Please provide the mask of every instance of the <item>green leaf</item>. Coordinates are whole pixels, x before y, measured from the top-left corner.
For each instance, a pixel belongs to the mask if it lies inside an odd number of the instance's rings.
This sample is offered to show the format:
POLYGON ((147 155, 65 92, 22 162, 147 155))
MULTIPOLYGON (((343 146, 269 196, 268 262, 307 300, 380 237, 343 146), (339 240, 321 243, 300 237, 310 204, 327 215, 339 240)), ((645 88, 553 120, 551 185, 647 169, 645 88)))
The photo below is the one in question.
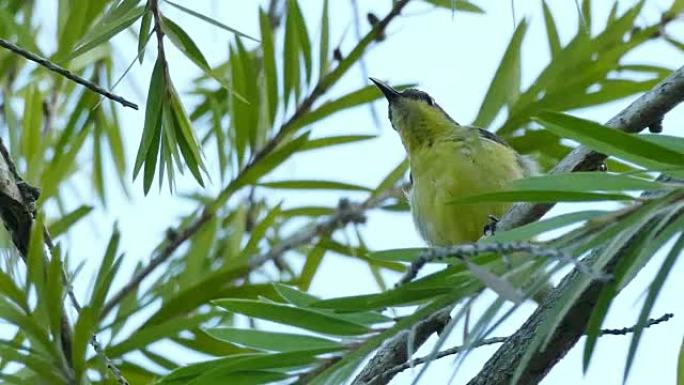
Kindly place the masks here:
POLYGON ((297 289, 287 285, 278 283, 274 283, 273 285, 280 297, 281 297, 286 301, 291 304, 298 307, 307 307, 311 304, 321 300, 317 297, 297 289))
POLYGON ((41 131, 43 124, 43 97, 36 84, 31 83, 26 92, 23 115, 22 140, 22 153, 26 160, 29 173, 27 179, 31 180, 33 172, 38 170, 40 158, 43 156, 43 136, 41 131))
POLYGON ((178 25, 170 19, 163 17, 163 23, 162 23, 164 31, 172 42, 180 51, 184 53, 186 57, 192 61, 209 76, 212 76, 212 70, 203 54, 189 35, 178 25))
POLYGON ((289 218, 301 216, 318 217, 323 216, 332 215, 336 213, 337 209, 332 207, 316 206, 303 206, 299 207, 295 207, 283 210, 280 215, 284 218, 289 218))
POLYGON ((275 56, 274 37, 274 33, 268 15, 262 10, 260 10, 260 23, 263 57, 263 71, 265 79, 267 99, 268 102, 269 118, 268 122, 272 125, 274 123, 278 108, 278 76, 275 56))
POLYGON ((468 1, 464 0, 424 0, 438 7, 446 8, 452 10, 458 10, 466 12, 479 13, 484 13, 484 10, 476 5, 468 1))
POLYGON ((259 40, 248 35, 224 24, 214 19, 187 8, 169 0, 165 0, 165 2, 182 11, 190 15, 200 19, 208 23, 223 29, 236 35, 242 37, 249 39, 258 43, 259 40))
POLYGON ((603 126, 594 122, 559 113, 549 112, 540 113, 536 119, 548 129, 560 136, 575 140, 597 151, 616 156, 625 160, 640 164, 646 163, 650 164, 657 163, 684 167, 684 156, 679 152, 643 139, 636 135, 629 134, 622 131, 603 126))
POLYGON ((146 4, 142 18, 141 24, 138 37, 138 60, 140 64, 142 64, 145 48, 145 46, 149 39, 151 32, 151 24, 153 15, 148 6, 146 4))
POLYGON ((160 125, 162 117, 162 105, 166 98, 166 93, 167 85, 165 85, 163 60, 158 58, 152 73, 148 93, 143 131, 134 167, 133 176, 134 181, 147 157, 155 138, 159 136, 160 125))
POLYGON ((577 172, 573 173, 566 173, 552 174, 525 178, 514 181, 510 186, 512 190, 532 191, 537 190, 547 190, 587 192, 594 191, 634 191, 662 189, 668 187, 660 182, 654 181, 627 175, 608 173, 586 172, 577 172))
POLYGON ((98 316, 101 309, 104 303, 112 282, 122 261, 121 257, 115 261, 116 256, 120 239, 120 233, 117 227, 115 226, 106 248, 96 276, 95 285, 93 289, 89 303, 98 316))
MULTIPOLYGON (((320 353, 314 351, 298 351, 292 352, 269 354, 241 354, 208 361, 182 367, 170 373, 160 381, 158 385, 183 384, 224 384, 226 378, 230 378, 230 384, 255 384, 275 381, 270 378, 266 380, 261 379, 260 382, 240 382, 246 379, 238 374, 248 371, 268 369, 273 370, 279 369, 284 373, 286 368, 299 368, 309 366, 317 362, 316 356, 320 353), (234 377, 238 382, 233 382, 234 377)), ((282 379, 284 377, 278 377, 274 380, 282 379)), ((285 378, 291 376, 286 374, 285 378)))
MULTIPOLYGON (((148 193, 155 175, 155 169, 160 146, 163 117, 160 117, 157 121, 156 127, 153 128, 153 137, 144 160, 143 183, 143 189, 145 196, 148 193)), ((166 106, 162 109, 165 110, 166 106)))
POLYGON ((408 157, 406 158, 393 169, 390 172, 380 183, 373 192, 371 196, 373 197, 377 197, 396 185, 398 181, 402 178, 407 171, 409 167, 408 157))
POLYGON ((170 85, 171 91, 171 98, 170 102, 174 117, 176 130, 175 132, 177 142, 186 163, 196 181, 204 188, 204 184, 200 169, 205 170, 205 168, 200 151, 200 145, 195 135, 190 122, 178 95, 172 85, 170 85))
POLYGON ((259 186, 277 189, 292 189, 321 190, 334 190, 357 191, 373 191, 366 187, 348 183, 332 181, 318 180, 287 180, 285 181, 275 181, 258 183, 259 186))
POLYGON ((136 7, 123 14, 119 17, 113 20, 106 20, 97 24, 89 33, 84 36, 71 54, 67 56, 64 60, 69 61, 89 51, 103 43, 107 42, 114 36, 130 26, 138 20, 143 15, 144 7, 136 7))
POLYGON ((293 92, 298 93, 300 80, 300 75, 301 71, 299 65, 300 46, 298 43, 298 29, 296 24, 294 12, 289 12, 289 1, 288 4, 288 10, 285 21, 285 31, 283 55, 283 105, 287 108, 290 96, 293 92))
POLYGON ((97 325, 97 316, 91 307, 85 305, 79 313, 78 319, 74 328, 74 333, 72 345, 72 358, 73 366, 77 379, 82 378, 86 368, 86 353, 88 344, 94 332, 97 325))
POLYGON ((490 125, 504 105, 511 104, 517 98, 520 91, 521 61, 521 54, 520 52, 523 39, 527 29, 528 24, 524 19, 517 27, 505 52, 488 90, 477 116, 473 124, 480 127, 486 127, 490 125))
POLYGON ((280 352, 287 352, 292 351, 329 349, 331 352, 344 349, 344 346, 335 341, 318 337, 298 334, 272 332, 268 331, 249 329, 225 328, 214 328, 206 331, 213 337, 228 342, 238 344, 257 349, 280 352))
MULTIPOLYGON (((301 127, 306 126, 323 119, 337 112, 349 109, 382 98, 382 95, 374 85, 369 85, 345 95, 335 100, 327 102, 323 104, 314 110, 304 114, 287 126, 287 132, 292 132, 301 127)), ((397 86, 398 89, 408 88, 411 84, 405 84, 397 86)))
POLYGON ((284 144, 278 149, 270 153, 257 161, 250 167, 246 169, 243 173, 224 189, 215 203, 220 206, 236 189, 243 186, 255 183, 263 176, 274 169, 285 161, 307 141, 309 133, 308 132, 291 141, 284 144))
MULTIPOLYGON (((677 385, 684 385, 684 338, 683 338, 679 353, 678 359, 677 372, 677 385)), ((682 2, 683 4, 684 6, 684 2, 682 2)))
POLYGON ((329 63, 329 45, 330 36, 329 10, 328 12, 329 4, 329 0, 324 0, 321 19, 321 29, 319 51, 319 76, 322 77, 327 72, 329 63))
POLYGON ((196 380, 188 383, 188 385, 215 385, 225 383, 225 378, 230 378, 231 385, 252 385, 267 384, 284 381, 291 377, 289 374, 277 371, 257 370, 234 371, 231 369, 224 371, 219 367, 199 376, 196 380))
POLYGON ((53 238, 57 238, 60 235, 64 233, 73 225, 87 215, 93 210, 93 206, 82 205, 76 209, 51 224, 48 228, 49 232, 53 238))
POLYGON ((310 385, 337 384, 346 382, 351 377, 353 372, 364 358, 383 343, 389 340, 398 333, 406 330, 419 321, 450 304, 454 303, 455 299, 451 296, 441 296, 436 298, 431 302, 422 307, 417 308, 413 313, 401 319, 391 327, 367 339, 364 344, 348 354, 338 361, 318 374, 307 383, 310 385))
POLYGON ((63 269, 61 257, 61 252, 60 252, 54 248, 48 267, 47 276, 46 294, 47 294, 46 303, 48 311, 49 323, 53 336, 61 336, 61 328, 63 295, 64 291, 62 275, 63 269))
POLYGON ((133 334, 124 340, 116 344, 111 345, 104 350, 109 357, 118 357, 129 352, 145 348, 154 342, 174 336, 183 331, 197 328, 210 319, 217 315, 214 313, 204 313, 182 317, 178 317, 153 325, 146 325, 137 329, 133 334))
POLYGON ((647 296, 638 318, 637 324, 633 333, 628 352, 624 373, 624 380, 626 381, 635 358, 638 345, 645 325, 647 321, 656 299, 675 263, 682 254, 684 247, 684 233, 682 233, 670 250, 662 264, 656 276, 650 284, 647 296))
POLYGON ((534 190, 522 191, 503 191, 473 195, 447 202, 451 204, 471 204, 489 202, 537 202, 542 203, 565 202, 581 202, 604 201, 622 201, 636 199, 630 196, 621 194, 583 192, 548 190, 534 190))
MULTIPOLYGON (((265 218, 258 222, 251 232, 249 240, 243 249, 238 260, 241 261, 246 261, 257 253, 259 249, 259 242, 265 237, 266 233, 280 217, 281 211, 280 205, 278 205, 269 211, 265 218)), ((240 233, 240 238, 243 236, 240 233)))
POLYGON ((334 136, 312 139, 303 144, 299 150, 300 152, 318 149, 333 146, 358 142, 377 138, 377 135, 343 135, 341 136, 334 136))
POLYGON ((533 239, 537 235, 582 221, 586 221, 608 214, 610 211, 591 210, 565 214, 535 222, 530 223, 510 230, 497 232, 492 236, 482 241, 486 243, 493 242, 509 242, 533 239))
POLYGON ((291 15, 293 18, 293 22, 297 29, 297 41, 304 63, 307 84, 310 80, 312 71, 312 50, 309 35, 306 27, 307 23, 305 21, 300 8, 296 0, 288 0, 288 19, 291 15))
POLYGON ((41 213, 33 224, 32 223, 26 260, 27 260, 28 278, 31 283, 36 286, 36 289, 39 302, 40 301, 45 299, 44 285, 45 285, 45 263, 46 261, 44 253, 43 215, 41 213))
POLYGON ((260 301, 237 299, 223 299, 212 301, 214 304, 232 312, 243 314, 250 317, 254 317, 297 327, 317 332, 334 335, 358 335, 368 333, 369 329, 365 326, 360 324, 342 320, 338 318, 310 310, 281 304, 261 302, 260 301))
POLYGON ((40 203, 45 202, 48 198, 53 196, 58 190, 62 181, 74 171, 75 161, 78 154, 82 148, 84 142, 89 136, 91 124, 84 126, 82 130, 73 138, 69 142, 69 148, 61 148, 61 152, 55 154, 49 165, 42 174, 40 184, 43 189, 39 199, 40 203))
POLYGON ((559 54, 561 49, 561 45, 559 36, 557 28, 551 11, 546 2, 547 1, 542 1, 545 25, 547 33, 547 37, 550 51, 552 58, 555 58, 559 54))
POLYGON ((377 251, 372 252, 368 253, 368 258, 371 259, 384 261, 407 262, 412 262, 416 261, 419 256, 430 249, 424 248, 403 248, 401 249, 392 249, 377 251))
POLYGON ((30 310, 28 304, 26 295, 24 292, 15 282, 9 275, 2 271, 0 271, 0 293, 5 297, 11 300, 22 309, 27 313, 31 311, 30 310))

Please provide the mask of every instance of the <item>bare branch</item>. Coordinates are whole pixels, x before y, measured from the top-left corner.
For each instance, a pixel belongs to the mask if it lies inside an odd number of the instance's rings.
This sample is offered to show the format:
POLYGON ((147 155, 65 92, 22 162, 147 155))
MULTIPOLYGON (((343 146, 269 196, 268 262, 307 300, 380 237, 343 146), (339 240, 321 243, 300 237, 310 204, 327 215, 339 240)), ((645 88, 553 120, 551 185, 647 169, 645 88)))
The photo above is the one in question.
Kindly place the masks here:
POLYGON ((37 63, 49 70, 67 78, 101 95, 119 103, 124 106, 138 110, 138 105, 129 101, 122 97, 114 94, 104 89, 98 85, 87 80, 56 64, 46 59, 17 46, 10 42, 0 38, 0 46, 5 48, 29 60, 37 63))
MULTIPOLYGON (((434 354, 414 359, 410 361, 394 367, 384 372, 383 375, 394 375, 410 368, 427 363, 451 355, 458 354, 466 348, 465 346, 456 346, 434 354)), ((636 326, 619 329, 604 329, 599 332, 599 336, 610 335, 626 335, 635 331, 636 326)), ((471 349, 488 345, 503 343, 507 341, 509 337, 494 337, 481 340, 473 346, 467 347, 471 349)), ((672 313, 667 313, 656 319, 649 319, 643 327, 646 328, 668 321, 674 316, 672 313)), ((373 385, 375 378, 368 383, 373 385)))

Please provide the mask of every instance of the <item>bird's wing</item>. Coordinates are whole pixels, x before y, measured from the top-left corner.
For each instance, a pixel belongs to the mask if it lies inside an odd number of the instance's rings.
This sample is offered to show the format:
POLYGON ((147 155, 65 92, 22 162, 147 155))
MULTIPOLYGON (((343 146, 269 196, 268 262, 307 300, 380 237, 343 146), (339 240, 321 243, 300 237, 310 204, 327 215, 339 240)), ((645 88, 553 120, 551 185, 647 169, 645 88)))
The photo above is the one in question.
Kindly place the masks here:
MULTIPOLYGON (((531 176, 539 174, 539 166, 537 162, 532 157, 525 155, 521 155, 516 152, 516 157, 517 161, 523 172, 524 176, 531 176)), ((471 126, 471 128, 476 129, 479 136, 484 139, 494 142, 507 147, 514 150, 505 140, 494 133, 478 127, 471 126)))
POLYGON ((482 138, 484 138, 490 140, 508 147, 511 147, 506 141, 494 133, 478 127, 472 127, 477 129, 478 131, 478 135, 482 138))

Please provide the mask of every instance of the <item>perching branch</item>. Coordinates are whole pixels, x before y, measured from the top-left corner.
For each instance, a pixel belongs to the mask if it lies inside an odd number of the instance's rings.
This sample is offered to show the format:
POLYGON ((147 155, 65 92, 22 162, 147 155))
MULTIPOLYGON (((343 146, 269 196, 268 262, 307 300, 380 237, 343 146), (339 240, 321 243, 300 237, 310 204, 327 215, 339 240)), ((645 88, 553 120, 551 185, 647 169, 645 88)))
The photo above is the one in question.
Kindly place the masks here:
POLYGON ((538 257, 555 259, 564 263, 569 263, 574 265, 578 270, 594 279, 605 280, 609 278, 599 272, 595 272, 581 261, 575 259, 563 251, 549 248, 539 244, 520 242, 513 242, 511 243, 471 243, 463 244, 447 247, 433 247, 421 254, 409 267, 403 277, 399 280, 397 285, 406 284, 415 278, 420 270, 426 263, 438 261, 442 261, 448 258, 457 258, 466 262, 471 258, 481 254, 492 253, 503 255, 518 252, 524 252, 538 257))
POLYGON ((49 70, 67 78, 91 90, 92 91, 119 103, 124 106, 138 110, 138 105, 129 101, 122 97, 112 93, 104 89, 98 85, 87 80, 56 64, 48 60, 13 44, 3 39, 0 39, 0 46, 5 48, 29 60, 37 63, 49 70))

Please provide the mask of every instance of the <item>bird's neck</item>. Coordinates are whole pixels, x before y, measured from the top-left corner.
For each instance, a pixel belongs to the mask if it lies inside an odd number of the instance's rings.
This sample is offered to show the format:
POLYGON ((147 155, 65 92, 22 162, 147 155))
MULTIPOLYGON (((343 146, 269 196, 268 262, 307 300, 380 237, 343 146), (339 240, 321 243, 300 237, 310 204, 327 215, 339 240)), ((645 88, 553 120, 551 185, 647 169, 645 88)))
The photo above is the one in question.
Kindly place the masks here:
POLYGON ((400 137, 409 155, 417 153, 423 150, 428 150, 436 143, 443 140, 453 139, 457 140, 464 139, 470 135, 470 131, 467 127, 461 126, 447 118, 439 118, 435 119, 420 119, 408 124, 403 125, 399 132, 400 137))

